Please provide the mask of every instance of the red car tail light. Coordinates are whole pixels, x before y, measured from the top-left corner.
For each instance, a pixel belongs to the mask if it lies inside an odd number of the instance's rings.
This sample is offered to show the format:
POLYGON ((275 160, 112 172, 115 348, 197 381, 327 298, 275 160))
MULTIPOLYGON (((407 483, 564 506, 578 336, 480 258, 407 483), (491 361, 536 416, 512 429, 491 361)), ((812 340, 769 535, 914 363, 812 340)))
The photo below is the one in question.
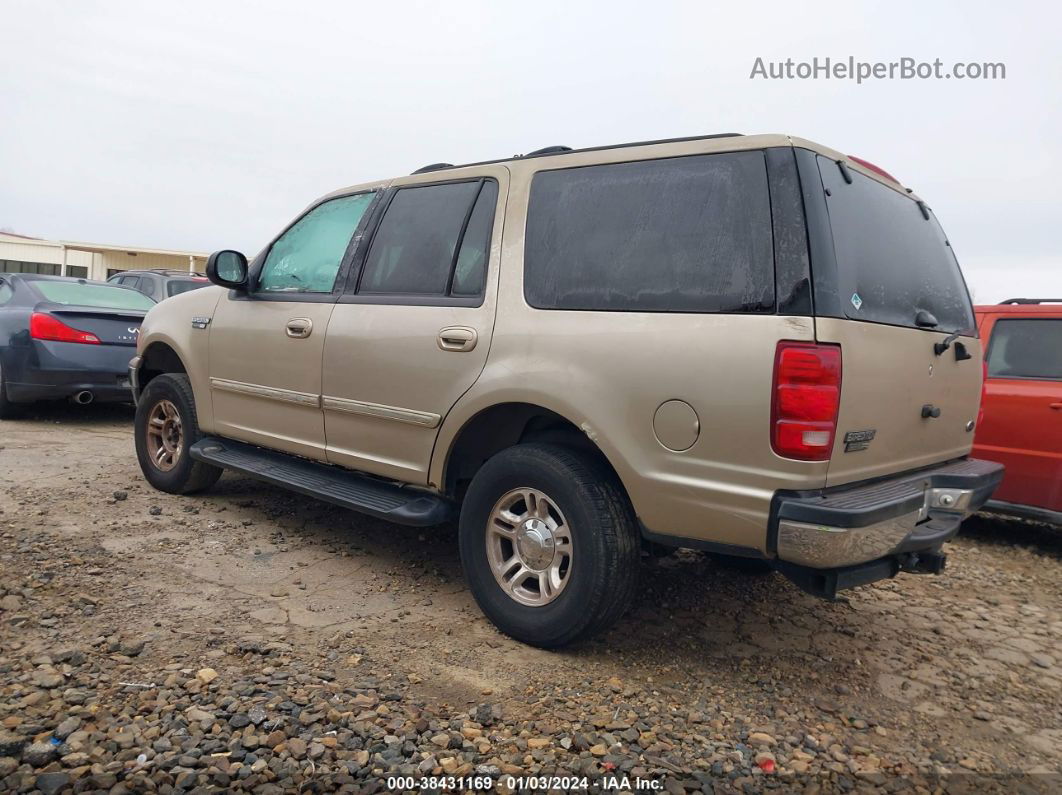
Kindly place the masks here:
POLYGON ((840 398, 841 378, 841 348, 836 345, 783 341, 777 344, 774 373, 771 425, 771 441, 774 452, 782 457, 811 461, 829 460, 832 450, 836 429, 840 398))
POLYGON ((99 338, 93 333, 75 329, 63 323, 52 315, 36 312, 31 315, 30 322, 30 335, 33 339, 88 344, 100 344, 99 338))
POLYGON ((847 157, 852 161, 853 161, 897 184, 898 185, 902 184, 888 172, 882 168, 864 159, 850 155, 847 157))

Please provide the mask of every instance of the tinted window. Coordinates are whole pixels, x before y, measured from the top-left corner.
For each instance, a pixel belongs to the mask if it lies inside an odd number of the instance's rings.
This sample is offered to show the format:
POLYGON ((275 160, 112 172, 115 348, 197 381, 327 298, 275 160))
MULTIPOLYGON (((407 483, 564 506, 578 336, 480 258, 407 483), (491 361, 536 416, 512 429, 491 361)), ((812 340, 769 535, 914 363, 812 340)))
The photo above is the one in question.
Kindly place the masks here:
POLYGON ((497 184, 492 181, 485 181, 462 238, 461 246, 454 270, 452 294, 459 296, 477 296, 483 293, 489 256, 490 241, 497 201, 497 184))
POLYGON ((167 295, 171 296, 208 286, 209 282, 205 279, 195 280, 189 279, 187 280, 170 280, 167 284, 167 295))
POLYGON ((66 305, 126 309, 148 310, 156 304, 153 300, 140 292, 126 288, 96 283, 81 283, 73 281, 58 281, 36 280, 29 283, 47 301, 66 305))
POLYGON ((1062 319, 1002 319, 994 324, 987 359, 989 377, 1005 378, 1036 378, 1062 380, 1062 319))
POLYGON ((454 254, 471 207, 483 182, 469 182, 402 188, 395 193, 377 230, 365 262, 358 292, 372 294, 410 294, 445 295, 454 261, 454 254))
POLYGON ((13 289, 6 283, 0 281, 0 304, 5 304, 10 301, 13 296, 13 289))
POLYGON ((0 271, 12 273, 25 273, 47 275, 59 275, 61 268, 60 264, 46 263, 38 263, 18 261, 0 260, 0 271))
POLYGON ((154 298, 158 298, 156 286, 156 278, 149 276, 141 276, 137 288, 146 294, 154 298))
POLYGON ((716 312, 773 311, 774 277, 771 220, 764 153, 742 152, 577 168, 538 173, 532 183, 525 239, 525 296, 531 305, 542 308, 641 311, 716 312))
POLYGON ((851 184, 846 183, 836 163, 820 157, 818 163, 825 188, 837 262, 841 301, 849 318, 916 328, 915 318, 920 309, 931 313, 939 323, 935 330, 952 331, 974 329, 974 322, 969 297, 956 260, 944 234, 931 212, 927 221, 915 200, 866 176, 853 171, 851 184))
POLYGON ((263 266, 258 282, 258 289, 268 292, 330 292, 333 288, 340 265, 349 243, 364 214, 375 194, 368 193, 338 198, 322 203, 304 215, 273 244, 263 266))

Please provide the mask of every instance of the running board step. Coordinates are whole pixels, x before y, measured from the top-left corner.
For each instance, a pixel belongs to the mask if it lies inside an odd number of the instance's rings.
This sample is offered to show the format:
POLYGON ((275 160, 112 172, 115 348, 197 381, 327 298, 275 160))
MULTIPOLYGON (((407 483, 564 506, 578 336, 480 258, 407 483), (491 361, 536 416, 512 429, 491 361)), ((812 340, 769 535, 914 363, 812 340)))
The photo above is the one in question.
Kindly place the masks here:
POLYGON ((452 518, 452 503, 435 495, 287 454, 228 439, 205 437, 189 447, 193 459, 273 484, 288 490, 327 501, 346 508, 400 524, 422 526, 439 524, 452 518))

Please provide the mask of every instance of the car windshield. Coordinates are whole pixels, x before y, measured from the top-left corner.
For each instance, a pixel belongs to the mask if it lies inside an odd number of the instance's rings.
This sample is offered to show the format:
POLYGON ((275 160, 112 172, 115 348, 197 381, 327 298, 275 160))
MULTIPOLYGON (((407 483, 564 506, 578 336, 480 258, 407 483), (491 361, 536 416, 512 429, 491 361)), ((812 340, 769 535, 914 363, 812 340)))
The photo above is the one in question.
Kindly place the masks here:
POLYGON ((103 284, 71 281, 33 280, 32 285, 47 301, 66 305, 121 309, 148 310, 156 303, 147 296, 135 290, 103 284))

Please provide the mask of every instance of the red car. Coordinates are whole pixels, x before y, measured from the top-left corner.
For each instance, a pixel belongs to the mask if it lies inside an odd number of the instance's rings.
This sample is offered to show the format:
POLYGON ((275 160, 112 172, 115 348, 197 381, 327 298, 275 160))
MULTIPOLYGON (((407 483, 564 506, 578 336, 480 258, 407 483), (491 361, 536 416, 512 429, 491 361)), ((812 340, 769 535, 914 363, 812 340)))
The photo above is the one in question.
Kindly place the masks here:
POLYGON ((998 305, 975 306, 979 332, 986 351, 986 376, 981 418, 976 431, 973 456, 1003 463, 1006 468, 1004 480, 984 509, 1040 520, 1062 525, 1062 299, 1011 299, 998 305))

